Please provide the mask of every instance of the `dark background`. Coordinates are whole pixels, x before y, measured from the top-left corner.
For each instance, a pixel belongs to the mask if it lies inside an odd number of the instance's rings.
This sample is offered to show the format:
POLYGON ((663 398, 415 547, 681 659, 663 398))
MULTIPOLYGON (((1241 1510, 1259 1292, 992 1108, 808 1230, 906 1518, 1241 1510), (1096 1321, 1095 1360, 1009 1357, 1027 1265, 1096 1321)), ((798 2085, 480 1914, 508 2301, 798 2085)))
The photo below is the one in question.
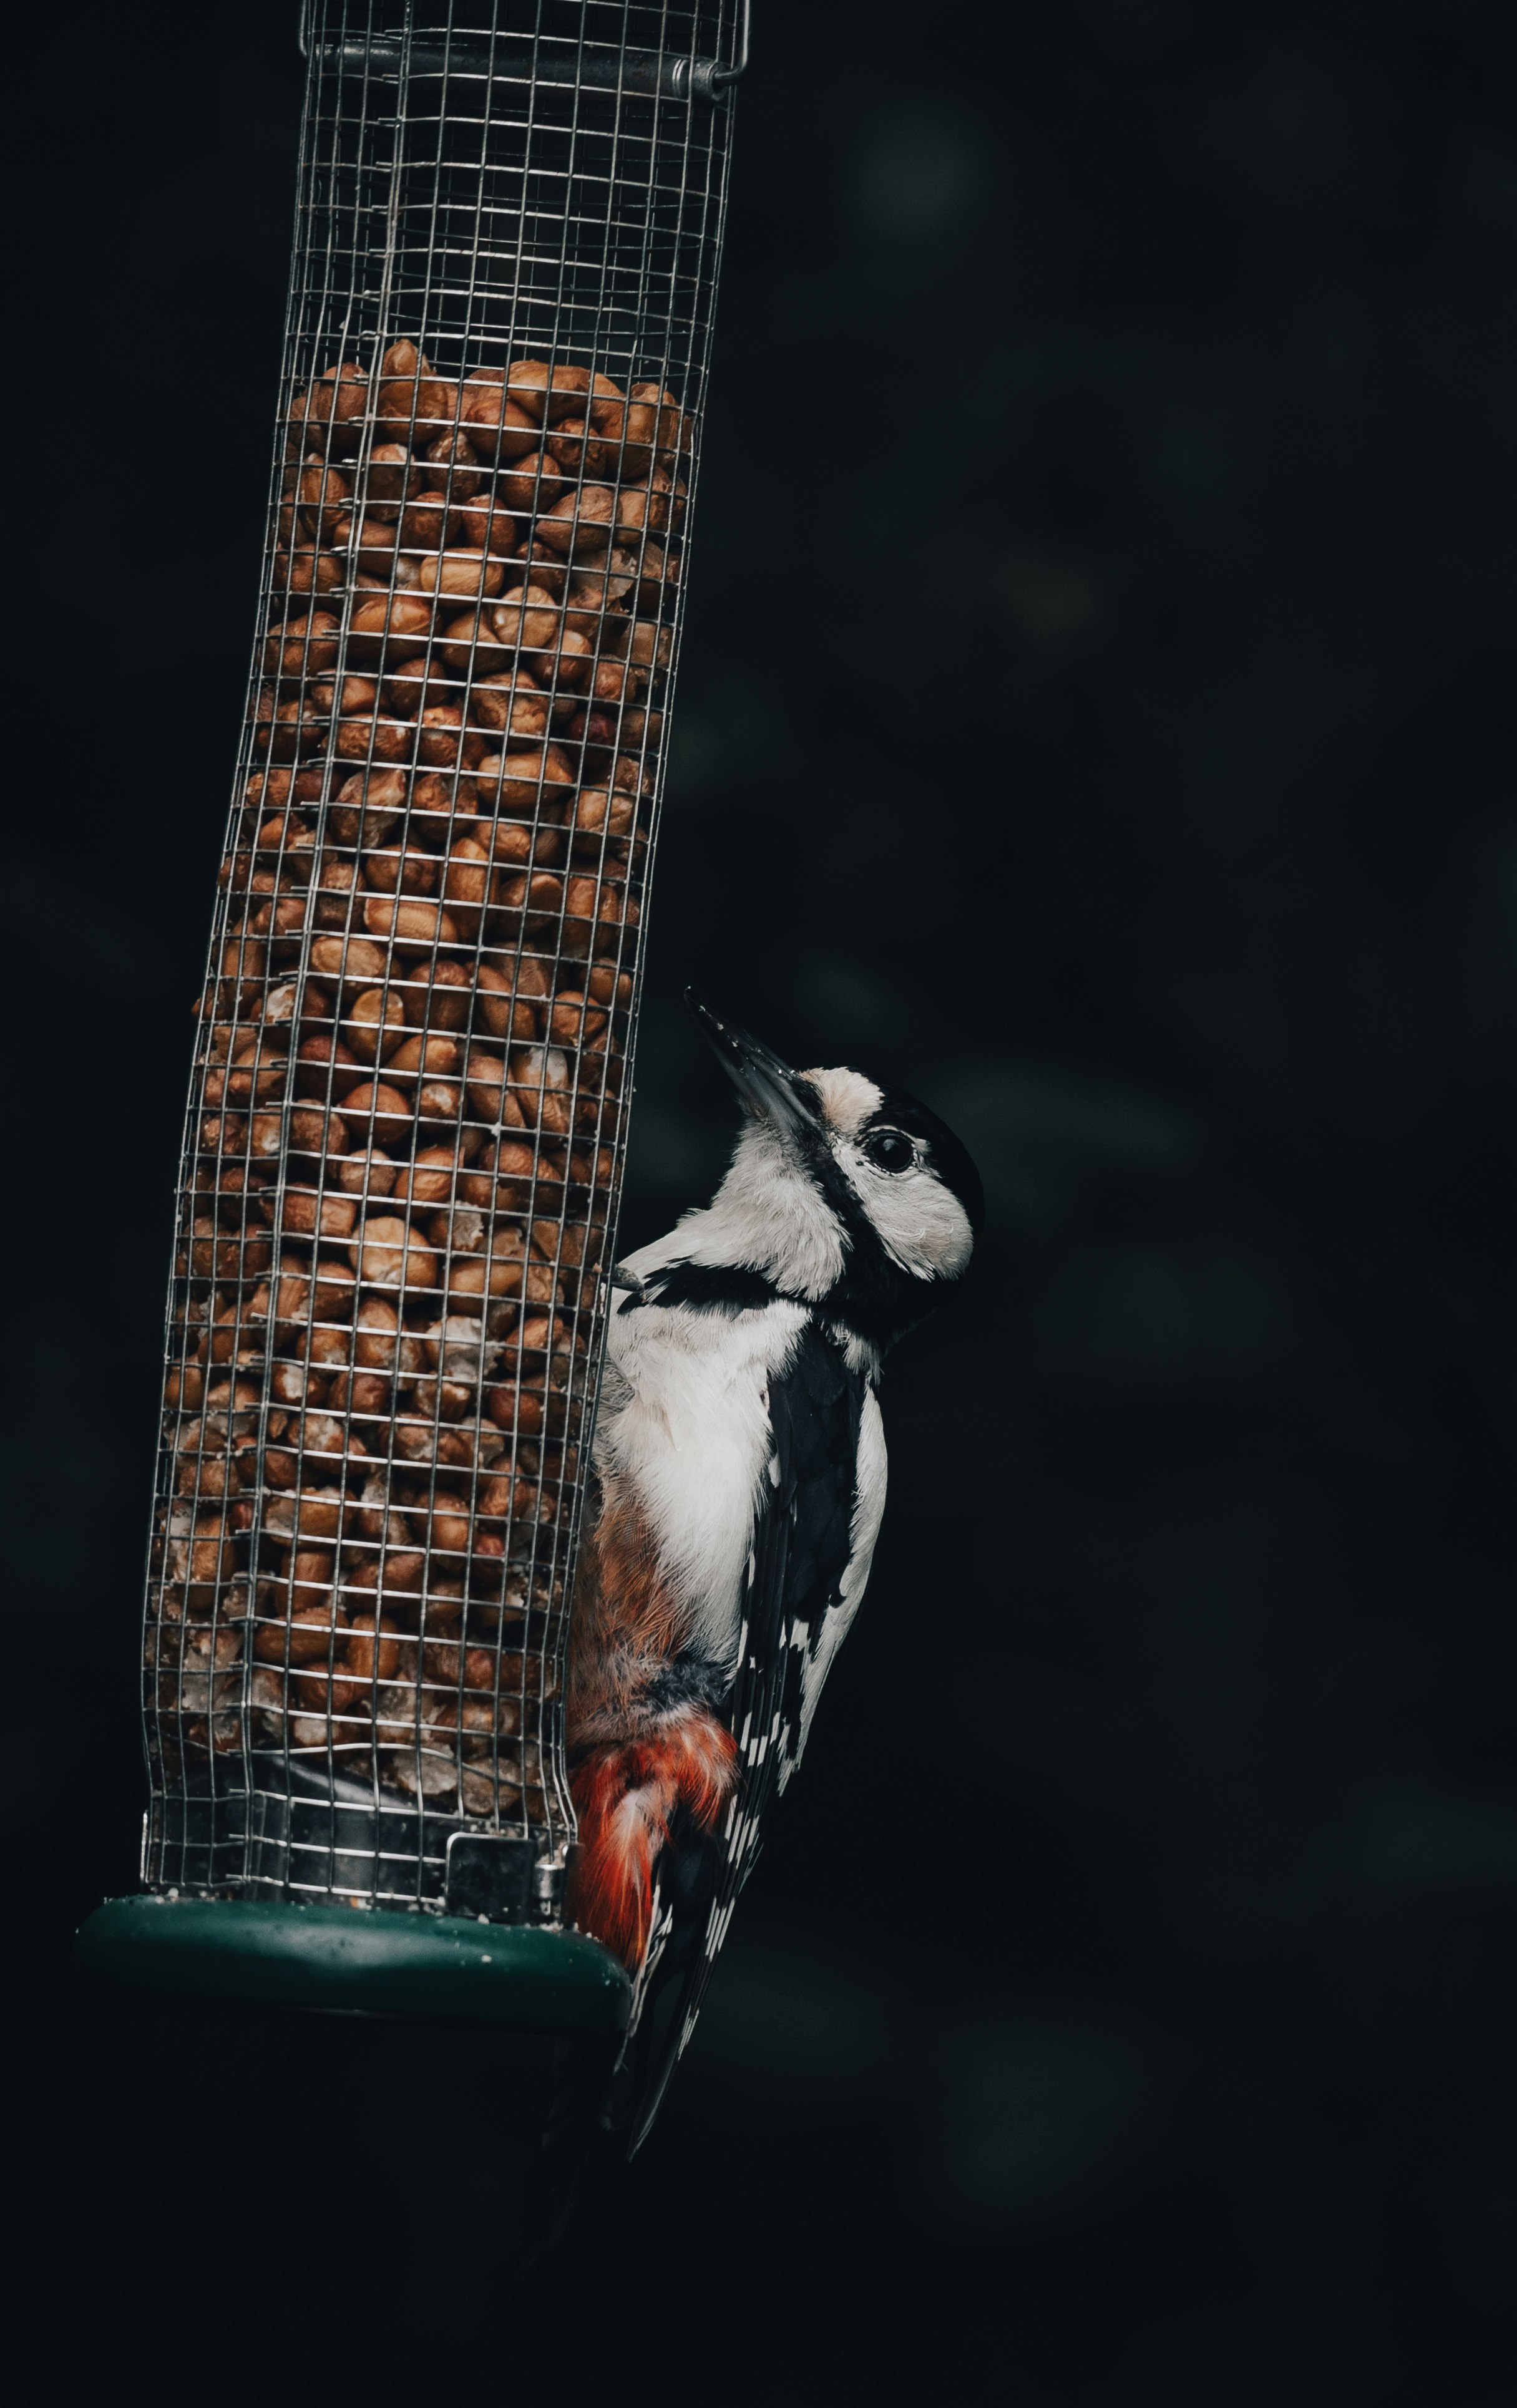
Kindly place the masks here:
MULTIPOLYGON (((1507 2401, 1513 2243, 1512 1337, 1505 1268, 1517 999, 1510 583, 1517 352, 1517 19, 1498 5, 1073 0, 937 12, 760 0, 736 166, 639 1073, 626 1243, 708 1192, 731 1131, 730 1097, 676 1003, 686 979, 802 1063, 848 1059, 922 1093, 979 1156, 991 1218, 969 1289, 889 1367, 892 1497, 874 1581, 656 2139, 569 2312, 576 2344, 668 2386, 748 2397, 995 2396, 1044 2408, 1507 2401)), ((440 2080, 410 2107, 311 2094, 305 2162, 259 2158, 269 2088, 255 2042, 130 2050, 65 2002, 64 1952, 79 1914, 133 1882, 141 1792, 135 1700, 137 1604, 179 1116, 250 636, 289 238, 299 82, 293 6, 31 11, 9 80, 10 721, 29 747, 11 808, 5 910, 10 1047, 5 1817, 16 1887, 14 2118, 37 2149, 15 2193, 58 2280, 277 2325, 296 2297, 320 2318, 329 2234, 372 2229, 346 2133, 374 2113, 412 2128, 412 2170, 383 2206, 391 2274, 329 2306, 333 2350, 426 2322, 438 2300, 392 2271, 439 2254, 449 2347, 498 2314, 490 2232, 413 2175, 445 2122, 489 2165, 489 2107, 440 2080), (246 2280, 265 2203, 283 2197, 279 2265, 246 2280)))

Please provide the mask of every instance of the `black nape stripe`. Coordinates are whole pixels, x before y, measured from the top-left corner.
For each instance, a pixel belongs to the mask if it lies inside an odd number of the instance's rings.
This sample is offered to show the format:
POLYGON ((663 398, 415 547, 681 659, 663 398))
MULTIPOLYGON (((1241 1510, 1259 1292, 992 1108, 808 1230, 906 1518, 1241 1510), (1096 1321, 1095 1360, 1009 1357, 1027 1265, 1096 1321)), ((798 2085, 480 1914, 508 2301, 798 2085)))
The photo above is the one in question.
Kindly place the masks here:
POLYGON ((776 1299, 780 1292, 764 1274, 749 1267, 697 1264, 684 1261, 649 1273, 643 1282, 646 1299, 662 1307, 718 1312, 731 1315, 766 1307, 776 1299))

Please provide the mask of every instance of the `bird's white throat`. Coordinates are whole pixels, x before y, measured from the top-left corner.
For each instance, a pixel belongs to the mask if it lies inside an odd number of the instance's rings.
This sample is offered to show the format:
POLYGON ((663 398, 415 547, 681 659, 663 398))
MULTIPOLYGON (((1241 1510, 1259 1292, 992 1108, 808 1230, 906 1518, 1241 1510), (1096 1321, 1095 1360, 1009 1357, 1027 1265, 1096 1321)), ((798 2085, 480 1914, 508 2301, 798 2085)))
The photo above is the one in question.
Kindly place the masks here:
POLYGON ((787 1295, 813 1301, 826 1295, 841 1276, 845 1263, 845 1239, 834 1213, 814 1181, 768 1123, 748 1122, 740 1134, 733 1159, 711 1204, 686 1212, 668 1238, 637 1258, 638 1268, 682 1260, 708 1266, 746 1266, 760 1270, 787 1295))

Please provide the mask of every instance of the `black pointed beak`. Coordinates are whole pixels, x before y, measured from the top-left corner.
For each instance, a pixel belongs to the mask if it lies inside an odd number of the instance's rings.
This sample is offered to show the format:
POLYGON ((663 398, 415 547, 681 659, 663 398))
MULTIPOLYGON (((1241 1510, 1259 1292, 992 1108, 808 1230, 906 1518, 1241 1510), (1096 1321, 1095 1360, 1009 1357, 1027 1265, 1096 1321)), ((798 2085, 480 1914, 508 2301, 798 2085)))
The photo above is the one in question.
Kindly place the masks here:
POLYGON ((745 1030, 720 1018, 686 989, 684 999, 748 1109, 790 1140, 814 1142, 825 1137, 824 1125, 810 1091, 785 1062, 745 1030))

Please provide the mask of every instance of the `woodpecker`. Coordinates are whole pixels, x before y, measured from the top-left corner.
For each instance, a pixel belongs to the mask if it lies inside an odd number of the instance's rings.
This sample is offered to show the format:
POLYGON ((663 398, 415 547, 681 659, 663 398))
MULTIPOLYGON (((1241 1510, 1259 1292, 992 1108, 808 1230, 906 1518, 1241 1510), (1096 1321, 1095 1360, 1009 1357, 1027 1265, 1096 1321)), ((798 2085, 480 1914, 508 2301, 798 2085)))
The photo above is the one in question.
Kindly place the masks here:
POLYGON ((926 1106, 851 1068, 795 1071, 749 1034, 686 998, 745 1108, 732 1161, 712 1202, 615 1268, 592 1459, 596 1493, 573 1603, 566 1727, 580 1837, 568 1912, 620 1956, 633 1977, 633 2028, 606 2117, 641 2145, 692 2028, 739 1891, 752 1868, 770 1809, 802 1758, 824 1681, 865 1590, 884 1506, 888 1460, 876 1392, 885 1353, 963 1277, 984 1216, 981 1182, 965 1148, 926 1106))

